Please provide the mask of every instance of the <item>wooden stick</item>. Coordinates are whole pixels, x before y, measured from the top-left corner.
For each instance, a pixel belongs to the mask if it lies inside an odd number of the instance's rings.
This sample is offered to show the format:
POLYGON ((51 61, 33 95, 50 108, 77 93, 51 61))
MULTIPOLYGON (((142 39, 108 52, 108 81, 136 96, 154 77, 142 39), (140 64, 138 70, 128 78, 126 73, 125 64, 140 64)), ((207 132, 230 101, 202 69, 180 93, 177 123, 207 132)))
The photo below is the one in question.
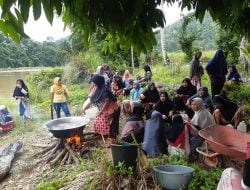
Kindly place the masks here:
POLYGON ((41 144, 31 144, 31 146, 32 146, 40 148, 44 148, 49 147, 49 145, 41 144))
POLYGON ((59 142, 55 142, 57 143, 54 143, 50 146, 39 152, 32 156, 34 157, 38 156, 40 154, 44 154, 44 153, 49 151, 50 150, 55 146, 57 146, 55 145, 59 142))
POLYGON ((62 142, 62 141, 60 138, 58 142, 56 145, 52 150, 49 156, 48 157, 47 161, 45 162, 47 163, 52 160, 55 156, 56 155, 58 154, 56 153, 60 146, 61 146, 62 142))
POLYGON ((79 161, 75 154, 75 153, 72 149, 68 143, 65 143, 65 147, 69 152, 76 164, 79 164, 79 161))
POLYGON ((67 150, 65 148, 51 161, 50 164, 52 165, 56 164, 58 161, 60 159, 64 156, 67 150))
POLYGON ((65 163, 69 156, 69 152, 66 152, 66 153, 60 164, 63 165, 65 163))
POLYGON ((67 164, 70 164, 72 160, 72 157, 70 153, 69 154, 69 158, 68 156, 67 164))

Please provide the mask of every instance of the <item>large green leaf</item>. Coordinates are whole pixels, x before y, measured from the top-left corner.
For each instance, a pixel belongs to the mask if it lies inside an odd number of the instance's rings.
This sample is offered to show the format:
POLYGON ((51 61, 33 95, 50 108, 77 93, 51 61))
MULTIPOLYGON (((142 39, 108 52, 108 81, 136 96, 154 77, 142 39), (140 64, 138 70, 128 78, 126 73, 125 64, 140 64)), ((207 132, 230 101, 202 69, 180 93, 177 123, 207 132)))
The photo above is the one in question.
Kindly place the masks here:
POLYGON ((41 0, 33 0, 33 11, 34 19, 37 20, 40 18, 41 14, 41 0))
POLYGON ((18 0, 18 6, 19 4, 21 14, 23 18, 23 21, 26 23, 28 20, 29 14, 30 4, 30 0, 18 0))
POLYGON ((44 11, 47 19, 50 23, 51 24, 52 24, 54 15, 53 12, 53 8, 50 3, 50 0, 42 0, 43 8, 44 11))
POLYGON ((12 27, 10 22, 6 21, 5 25, 9 35, 16 43, 20 43, 20 36, 19 35, 13 27, 12 27))
POLYGON ((8 37, 8 30, 4 21, 2 20, 0 20, 0 29, 6 37, 7 35, 8 37))

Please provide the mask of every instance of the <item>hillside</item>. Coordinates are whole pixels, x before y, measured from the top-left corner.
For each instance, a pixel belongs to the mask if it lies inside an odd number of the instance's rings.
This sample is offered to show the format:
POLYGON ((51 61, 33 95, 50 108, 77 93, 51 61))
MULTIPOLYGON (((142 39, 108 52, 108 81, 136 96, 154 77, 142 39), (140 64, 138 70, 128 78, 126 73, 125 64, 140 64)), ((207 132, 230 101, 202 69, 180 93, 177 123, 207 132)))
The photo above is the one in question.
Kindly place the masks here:
POLYGON ((64 61, 61 56, 58 56, 60 52, 63 42, 55 42, 51 40, 48 39, 48 40, 41 43, 40 42, 36 42, 30 39, 23 39, 20 44, 18 44, 14 42, 10 39, 5 37, 1 32, 0 35, 0 68, 12 68, 23 67, 46 66, 57 66, 64 65, 64 61))
MULTIPOLYGON (((201 23, 197 20, 193 20, 189 23, 188 27, 188 31, 200 31, 199 37, 194 43, 194 45, 198 47, 202 47, 203 50, 208 50, 215 49, 216 47, 215 43, 217 36, 218 27, 216 23, 212 21, 212 20, 211 16, 207 13, 204 18, 203 22, 201 23)), ((178 42, 178 34, 182 24, 182 19, 181 19, 169 26, 165 27, 164 32, 165 32, 166 46, 167 51, 172 52, 181 50, 180 45, 178 42)), ((157 34, 157 39, 158 43, 157 47, 160 48, 160 34, 157 34)))

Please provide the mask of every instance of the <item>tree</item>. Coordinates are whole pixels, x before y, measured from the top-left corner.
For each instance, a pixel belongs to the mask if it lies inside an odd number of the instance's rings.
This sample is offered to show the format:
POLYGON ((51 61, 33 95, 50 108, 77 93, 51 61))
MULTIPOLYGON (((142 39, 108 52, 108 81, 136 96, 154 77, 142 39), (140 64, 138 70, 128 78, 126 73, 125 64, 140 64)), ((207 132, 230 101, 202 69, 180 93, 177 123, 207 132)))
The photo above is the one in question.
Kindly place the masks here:
MULTIPOLYGON (((54 15, 62 16, 65 24, 71 26, 74 32, 81 31, 84 33, 84 39, 87 44, 90 35, 99 30, 105 33, 109 33, 113 36, 118 35, 122 43, 128 47, 132 45, 137 52, 151 50, 156 43, 155 37, 153 32, 153 28, 164 27, 165 19, 163 13, 158 7, 162 0, 136 0, 138 1, 130 0, 58 0, 0 0, 0 5, 2 12, 0 22, 0 30, 7 36, 11 36, 13 40, 19 42, 21 37, 26 36, 23 29, 23 25, 28 21, 29 13, 32 6, 34 18, 36 21, 40 16, 43 8, 48 21, 52 24, 54 15)), ((224 27, 240 34, 250 34, 250 5, 249 0, 218 0, 214 1, 208 0, 164 0, 164 2, 170 3, 179 2, 181 8, 194 9, 196 18, 202 21, 206 11, 209 11, 213 19, 217 21, 224 27)))
POLYGON ((226 31, 225 30, 221 28, 218 32, 218 37, 216 41, 217 47, 218 48, 223 50, 227 56, 227 61, 229 64, 233 64, 237 63, 239 58, 240 52, 238 48, 240 43, 240 39, 239 35, 235 35, 234 33, 226 31))
POLYGON ((187 31, 188 24, 190 23, 190 22, 194 17, 193 13, 183 17, 183 22, 178 36, 178 40, 181 46, 182 51, 186 54, 187 60, 191 59, 193 55, 194 52, 193 43, 197 38, 198 34, 199 36, 199 32, 198 30, 190 32, 187 31))

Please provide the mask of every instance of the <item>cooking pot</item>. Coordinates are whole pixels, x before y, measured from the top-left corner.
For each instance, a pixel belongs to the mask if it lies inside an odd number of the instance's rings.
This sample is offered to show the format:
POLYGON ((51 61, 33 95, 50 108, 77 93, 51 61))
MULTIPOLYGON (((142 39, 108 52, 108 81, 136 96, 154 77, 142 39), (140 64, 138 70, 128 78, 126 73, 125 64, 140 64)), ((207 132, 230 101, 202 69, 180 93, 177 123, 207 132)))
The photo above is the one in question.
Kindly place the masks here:
POLYGON ((84 117, 74 116, 70 116, 72 117, 68 117, 51 120, 42 125, 52 133, 54 137, 59 138, 69 138, 78 130, 83 130, 85 126, 89 123, 90 120, 88 118, 84 117))

